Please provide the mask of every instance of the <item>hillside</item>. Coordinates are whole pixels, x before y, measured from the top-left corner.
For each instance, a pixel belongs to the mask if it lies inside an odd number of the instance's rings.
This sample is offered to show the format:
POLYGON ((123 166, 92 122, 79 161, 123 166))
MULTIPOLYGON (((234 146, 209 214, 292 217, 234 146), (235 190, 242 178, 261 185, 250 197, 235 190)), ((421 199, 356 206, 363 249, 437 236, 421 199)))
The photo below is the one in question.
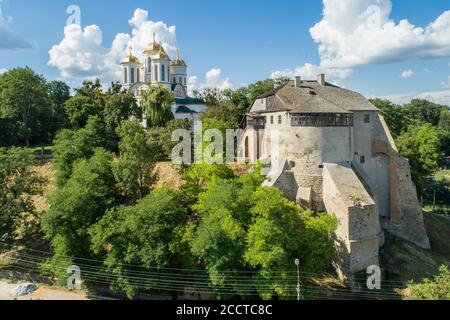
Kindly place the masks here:
POLYGON ((443 264, 450 266, 450 217, 449 217, 429 213, 424 215, 427 232, 430 239, 432 250, 424 250, 408 242, 389 236, 386 239, 386 244, 381 253, 381 264, 385 275, 385 279, 393 284, 398 284, 401 288, 401 284, 411 280, 418 281, 425 277, 430 277, 437 274, 439 266, 443 264))

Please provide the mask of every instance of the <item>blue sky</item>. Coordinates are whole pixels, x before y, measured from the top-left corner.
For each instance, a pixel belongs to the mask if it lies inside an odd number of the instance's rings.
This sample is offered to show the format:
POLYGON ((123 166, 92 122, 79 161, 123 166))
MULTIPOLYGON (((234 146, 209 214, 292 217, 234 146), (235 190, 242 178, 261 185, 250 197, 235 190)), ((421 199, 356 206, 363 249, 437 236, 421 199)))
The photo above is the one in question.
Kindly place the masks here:
MULTIPOLYGON (((167 27, 176 25, 176 40, 166 40, 175 46, 180 47, 182 56, 189 65, 189 75, 197 77, 196 86, 208 85, 211 77, 214 84, 220 86, 226 83, 235 87, 269 77, 276 71, 289 75, 305 70, 306 62, 315 67, 311 70, 328 70, 332 81, 368 96, 385 96, 400 101, 426 93, 439 102, 450 103, 450 51, 444 48, 450 46, 450 16, 445 16, 435 31, 440 39, 437 44, 424 36, 422 46, 416 47, 418 40, 409 38, 407 28, 392 33, 392 41, 386 32, 381 41, 373 41, 371 45, 363 44, 365 35, 353 36, 355 26, 346 25, 360 8, 357 1, 380 6, 382 11, 388 7, 389 13, 381 19, 388 20, 398 27, 400 19, 407 19, 412 26, 424 28, 450 9, 449 1, 359 0, 344 0, 346 19, 336 22, 332 3, 340 0, 328 0, 329 15, 322 16, 324 4, 321 0, 305 1, 283 0, 234 0, 220 1, 212 0, 172 1, 154 0, 113 1, 57 0, 2 0, 3 27, 0 20, 0 42, 5 34, 5 29, 20 40, 10 48, 0 43, 0 70, 27 65, 51 80, 63 78, 74 86, 82 80, 72 65, 67 72, 63 58, 49 66, 49 49, 62 43, 67 18, 66 7, 75 4, 81 8, 81 27, 96 25, 103 35, 100 51, 109 50, 118 33, 131 33, 132 29, 129 22, 137 8, 148 11, 148 20, 164 22, 167 27), (336 59, 326 62, 323 55, 318 52, 318 43, 314 42, 310 29, 323 20, 334 21, 329 28, 321 28, 317 33, 318 42, 330 52, 344 55, 349 49, 361 52, 352 62, 336 59), (335 28, 342 28, 343 44, 335 45, 328 35, 335 28), (391 48, 400 39, 409 39, 400 47, 391 48), (346 70, 343 76, 334 75, 341 70, 346 70), (217 70, 208 77, 204 75, 211 70, 217 70), (400 77, 403 72, 410 77, 400 77)), ((77 59, 76 50, 88 50, 80 45, 71 52, 63 49, 66 59, 77 59)), ((114 71, 104 71, 107 66, 103 66, 99 75, 109 79, 114 78, 114 71)))

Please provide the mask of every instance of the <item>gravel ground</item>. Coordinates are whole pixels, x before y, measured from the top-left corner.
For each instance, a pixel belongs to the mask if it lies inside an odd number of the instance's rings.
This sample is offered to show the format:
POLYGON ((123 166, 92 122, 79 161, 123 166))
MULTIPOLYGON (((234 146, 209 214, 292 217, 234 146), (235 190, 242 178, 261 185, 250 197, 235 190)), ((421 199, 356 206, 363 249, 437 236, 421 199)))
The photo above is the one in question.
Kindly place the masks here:
MULTIPOLYGON (((61 289, 51 288, 46 287, 39 285, 37 290, 31 294, 17 298, 17 300, 87 300, 86 294, 83 292, 72 292, 61 289)), ((10 296, 10 291, 21 283, 12 283, 6 280, 0 280, 0 300, 15 300, 15 298, 10 296)))

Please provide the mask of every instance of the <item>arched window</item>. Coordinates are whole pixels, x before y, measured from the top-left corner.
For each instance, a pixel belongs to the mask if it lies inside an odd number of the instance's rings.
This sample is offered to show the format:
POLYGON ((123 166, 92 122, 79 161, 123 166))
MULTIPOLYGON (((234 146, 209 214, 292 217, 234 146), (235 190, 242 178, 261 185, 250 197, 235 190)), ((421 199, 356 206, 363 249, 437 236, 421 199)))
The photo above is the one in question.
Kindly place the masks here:
POLYGON ((149 72, 150 74, 151 70, 151 58, 148 58, 147 61, 147 72, 149 72))
POLYGON ((126 66, 124 69, 124 83, 127 84, 128 82, 128 70, 126 66))
POLYGON ((135 69, 133 68, 131 68, 130 83, 133 84, 134 84, 135 78, 134 73, 135 75, 135 69))
POLYGON ((137 81, 139 84, 140 80, 140 70, 138 69, 136 69, 137 73, 137 81))
POLYGON ((158 67, 156 64, 154 67, 154 81, 158 81, 158 67))

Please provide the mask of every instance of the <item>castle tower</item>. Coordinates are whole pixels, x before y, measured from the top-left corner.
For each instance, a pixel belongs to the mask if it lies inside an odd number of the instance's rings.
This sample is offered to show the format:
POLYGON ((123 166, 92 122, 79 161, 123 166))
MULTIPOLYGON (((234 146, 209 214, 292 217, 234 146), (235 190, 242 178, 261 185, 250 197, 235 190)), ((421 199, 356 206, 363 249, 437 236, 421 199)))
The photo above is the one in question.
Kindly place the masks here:
POLYGON ((180 57, 179 53, 179 49, 177 49, 177 55, 176 59, 171 62, 170 67, 170 82, 173 84, 179 84, 183 85, 186 90, 187 84, 187 66, 184 60, 180 57))
POLYGON ((123 69, 122 72, 122 84, 124 88, 128 90, 132 86, 136 83, 141 82, 141 65, 137 57, 133 56, 132 52, 132 48, 130 45, 128 57, 127 55, 121 63, 123 69))

